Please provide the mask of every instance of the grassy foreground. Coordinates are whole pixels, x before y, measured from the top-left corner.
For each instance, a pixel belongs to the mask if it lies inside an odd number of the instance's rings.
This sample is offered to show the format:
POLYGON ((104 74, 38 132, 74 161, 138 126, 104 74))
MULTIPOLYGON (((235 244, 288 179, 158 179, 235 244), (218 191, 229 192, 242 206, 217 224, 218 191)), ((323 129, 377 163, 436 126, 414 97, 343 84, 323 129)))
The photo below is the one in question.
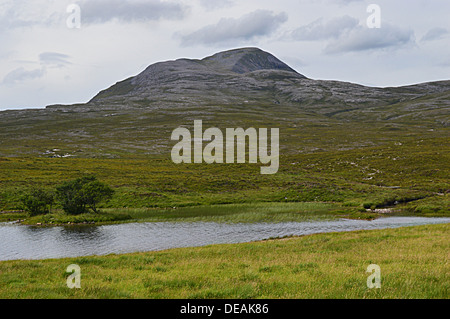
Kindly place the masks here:
POLYGON ((186 248, 155 252, 31 261, 0 261, 0 298, 220 298, 449 298, 449 272, 450 224, 440 224, 392 229, 320 234, 250 243, 217 245, 195 248, 186 248), (81 289, 69 289, 66 285, 66 268, 71 264, 78 264, 81 269, 81 289), (368 289, 366 267, 372 263, 381 267, 381 289, 368 289))

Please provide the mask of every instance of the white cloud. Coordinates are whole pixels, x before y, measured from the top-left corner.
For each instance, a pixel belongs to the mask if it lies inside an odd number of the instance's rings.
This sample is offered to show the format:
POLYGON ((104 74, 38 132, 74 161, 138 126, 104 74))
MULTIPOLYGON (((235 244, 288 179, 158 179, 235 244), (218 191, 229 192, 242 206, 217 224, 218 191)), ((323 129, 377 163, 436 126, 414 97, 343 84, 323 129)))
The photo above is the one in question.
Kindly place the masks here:
POLYGON ((431 41, 443 38, 449 35, 450 33, 448 29, 437 27, 429 30, 421 39, 421 41, 431 41))

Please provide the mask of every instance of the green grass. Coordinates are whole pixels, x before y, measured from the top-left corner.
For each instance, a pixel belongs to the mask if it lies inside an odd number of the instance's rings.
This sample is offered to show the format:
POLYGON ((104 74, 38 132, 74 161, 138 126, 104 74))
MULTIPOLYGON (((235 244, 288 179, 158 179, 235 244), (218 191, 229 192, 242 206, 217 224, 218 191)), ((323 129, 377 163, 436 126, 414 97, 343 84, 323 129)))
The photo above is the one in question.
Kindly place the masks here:
MULTIPOLYGON (((21 210, 20 196, 35 188, 51 189, 65 181, 87 174, 94 174, 102 181, 113 187, 116 192, 112 200, 99 207, 105 212, 116 215, 86 216, 86 221, 108 222, 141 219, 155 220, 168 219, 199 219, 212 218, 218 221, 229 219, 238 221, 273 220, 273 216, 255 208, 250 214, 245 205, 240 207, 241 212, 236 212, 231 205, 218 209, 218 205, 238 204, 261 205, 277 209, 276 203, 317 203, 317 207, 332 205, 338 214, 353 218, 374 218, 364 211, 393 205, 404 214, 428 216, 447 216, 450 211, 450 185, 448 177, 450 158, 450 152, 446 151, 447 139, 438 137, 420 140, 409 140, 403 136, 402 143, 390 142, 383 146, 368 147, 338 151, 330 151, 284 155, 280 157, 280 167, 278 173, 273 175, 260 175, 260 164, 173 164, 169 158, 161 155, 148 157, 135 155, 118 159, 90 158, 0 157, 0 211, 21 210), (217 214, 206 217, 211 211, 211 206, 217 214)), ((24 214, 9 214, 0 214, 0 221, 24 219, 24 214)), ((69 218, 54 213, 50 218, 71 222, 69 218)), ((288 213, 278 214, 280 220, 289 219, 288 213)), ((315 207, 311 206, 311 211, 315 213, 315 207)), ((61 208, 55 205, 56 211, 61 208)))
MULTIPOLYGON (((0 158, 0 210, 16 210, 21 208, 20 196, 31 189, 38 188, 52 189, 63 181, 75 178, 85 174, 93 174, 116 190, 114 198, 102 208, 161 208, 239 203, 272 202, 332 202, 341 203, 347 207, 380 207, 394 203, 436 197, 442 205, 449 205, 448 196, 437 195, 447 193, 450 188, 448 176, 450 159, 450 152, 445 151, 446 139, 437 138, 420 142, 415 141, 405 142, 400 146, 388 146, 281 156, 279 172, 273 175, 260 175, 259 170, 260 164, 173 164, 169 158, 162 156, 155 156, 148 158, 136 156, 118 159, 84 158, 40 158, 26 157, 0 158)), ((441 212, 446 212, 446 206, 441 206, 441 212)))
POLYGON ((409 203, 404 206, 404 212, 408 214, 413 214, 427 216, 432 217, 441 216, 445 214, 449 214, 450 210, 450 194, 440 194, 437 196, 430 197, 422 199, 409 203))
POLYGON ((333 218, 334 212, 341 206, 331 203, 254 203, 252 204, 234 204, 212 205, 163 209, 133 209, 117 210, 113 209, 110 211, 116 211, 128 214, 132 218, 136 220, 155 222, 162 221, 203 221, 240 223, 263 222, 300 221, 321 218, 333 218))
POLYGON ((320 234, 250 243, 216 245, 203 247, 174 249, 166 251, 117 255, 81 257, 60 259, 9 261, 0 262, 0 298, 190 298, 397 298, 449 298, 449 272, 448 253, 450 246, 450 224, 443 224, 378 230, 320 234), (81 269, 81 289, 69 289, 66 285, 66 268, 71 264, 78 264, 81 269), (381 289, 369 289, 366 285, 368 274, 366 270, 369 264, 378 264, 381 269, 381 289))
POLYGON ((24 213, 8 214, 0 214, 0 221, 15 221, 20 219, 22 224, 33 225, 40 224, 44 226, 58 225, 71 223, 72 224, 104 224, 130 222, 161 222, 165 221, 178 222, 195 222, 199 221, 208 222, 244 223, 261 222, 298 222, 317 219, 332 219, 337 217, 371 219, 380 215, 372 212, 361 212, 350 208, 346 208, 339 204, 335 203, 311 202, 288 202, 278 203, 264 202, 262 203, 228 204, 216 205, 208 205, 188 207, 156 208, 106 208, 97 214, 89 213, 71 216, 60 210, 49 214, 29 217, 24 213))

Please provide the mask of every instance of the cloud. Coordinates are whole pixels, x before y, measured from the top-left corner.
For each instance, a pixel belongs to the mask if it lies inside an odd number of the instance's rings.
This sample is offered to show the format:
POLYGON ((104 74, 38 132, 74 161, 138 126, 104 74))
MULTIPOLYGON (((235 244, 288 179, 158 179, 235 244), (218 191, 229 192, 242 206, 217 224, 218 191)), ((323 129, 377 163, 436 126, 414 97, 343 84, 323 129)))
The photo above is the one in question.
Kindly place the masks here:
POLYGON ((402 28, 384 23, 381 28, 369 28, 365 25, 361 25, 358 19, 346 15, 326 21, 321 18, 307 25, 302 26, 288 33, 287 39, 302 41, 326 41, 324 52, 328 54, 382 49, 389 48, 398 48, 415 42, 414 30, 402 28))
POLYGON ((257 10, 238 18, 222 18, 217 24, 204 27, 192 33, 181 36, 182 44, 186 46, 197 44, 210 44, 224 42, 232 40, 242 40, 240 41, 250 40, 256 37, 266 36, 271 34, 273 32, 283 23, 287 21, 287 14, 283 12, 275 15, 272 11, 264 10, 257 10))
MULTIPOLYGON (((134 22, 151 21, 165 19, 171 20, 176 19, 181 19, 185 16, 188 7, 174 1, 150 0, 73 0, 74 3, 80 6, 80 15, 82 24, 90 24, 105 23, 114 20, 127 23, 134 22)), ((69 1, 62 5, 57 1, 3 0, 0 3, 0 32, 20 28, 28 28, 39 26, 53 27, 59 25, 65 24, 69 14, 66 10, 66 5, 72 1, 69 1)))
POLYGON ((47 73, 47 69, 52 68, 62 68, 73 63, 67 60, 70 58, 68 55, 60 53, 54 52, 44 52, 39 55, 39 61, 20 61, 23 63, 40 64, 40 68, 35 69, 31 70, 27 70, 23 67, 17 68, 7 74, 3 79, 2 84, 9 85, 13 85, 18 83, 43 77, 47 73))
POLYGON ((325 48, 325 53, 331 54, 336 53, 362 51, 392 48, 399 48, 415 42, 414 32, 409 29, 405 29, 390 25, 385 23, 381 28, 369 28, 359 25, 348 32, 345 33, 336 39, 331 41, 325 48))
POLYGON ((54 52, 44 52, 40 54, 39 55, 39 62, 45 66, 60 68, 65 66, 71 64, 71 62, 67 60, 70 58, 68 55, 60 53, 54 52))
POLYGON ((356 19, 346 15, 346 16, 341 17, 333 19, 325 23, 322 18, 315 21, 307 25, 298 28, 291 32, 291 36, 296 40, 304 41, 311 40, 319 40, 339 37, 342 34, 356 27, 360 22, 356 19))
POLYGON ((437 28, 430 29, 421 39, 421 41, 430 41, 440 39, 445 37, 449 35, 450 33, 447 29, 443 28, 435 27, 437 28))
POLYGON ((230 7, 235 5, 235 2, 231 0, 198 0, 200 1, 200 5, 206 9, 207 11, 211 11, 217 9, 226 7, 230 7))
POLYGON ((60 22, 65 11, 60 13, 56 10, 57 6, 54 2, 33 1, 21 0, 3 0, 0 4, 0 32, 20 28, 28 28, 36 26, 52 26, 60 22))
POLYGON ((33 70, 27 70, 22 67, 20 67, 8 73, 4 78, 2 82, 3 84, 10 85, 29 80, 43 77, 45 73, 45 68, 41 68, 33 70))
POLYGON ((140 0, 85 0, 79 3, 81 11, 81 19, 82 23, 92 24, 97 23, 103 23, 115 20, 123 22, 139 22, 152 20, 169 19, 180 19, 184 17, 186 9, 185 7, 177 3, 157 0, 148 0, 146 1, 140 0))

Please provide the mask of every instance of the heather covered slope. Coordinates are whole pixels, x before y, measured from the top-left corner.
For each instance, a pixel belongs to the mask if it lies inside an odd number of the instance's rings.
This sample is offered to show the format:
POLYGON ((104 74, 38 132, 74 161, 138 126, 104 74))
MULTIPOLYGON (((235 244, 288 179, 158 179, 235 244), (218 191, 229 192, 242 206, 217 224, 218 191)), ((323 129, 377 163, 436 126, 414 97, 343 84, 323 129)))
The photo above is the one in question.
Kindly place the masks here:
POLYGON ((384 206, 397 200, 406 201, 422 198, 416 206, 409 204, 413 211, 441 212, 448 211, 449 174, 449 157, 450 81, 444 81, 389 88, 367 87, 352 83, 310 79, 294 70, 272 55, 257 48, 246 48, 222 52, 200 60, 183 59, 153 64, 141 73, 102 91, 85 104, 69 105, 53 105, 41 110, 0 111, 0 209, 18 208, 20 194, 33 187, 52 187, 61 181, 86 173, 94 173, 117 189, 117 194, 109 207, 160 207, 266 201, 330 201, 342 203, 345 207, 384 206), (203 120, 203 127, 234 128, 263 127, 280 129, 280 171, 273 176, 260 176, 259 165, 174 165, 170 158, 170 149, 176 143, 170 140, 171 132, 181 125, 191 128, 194 120, 203 120))

